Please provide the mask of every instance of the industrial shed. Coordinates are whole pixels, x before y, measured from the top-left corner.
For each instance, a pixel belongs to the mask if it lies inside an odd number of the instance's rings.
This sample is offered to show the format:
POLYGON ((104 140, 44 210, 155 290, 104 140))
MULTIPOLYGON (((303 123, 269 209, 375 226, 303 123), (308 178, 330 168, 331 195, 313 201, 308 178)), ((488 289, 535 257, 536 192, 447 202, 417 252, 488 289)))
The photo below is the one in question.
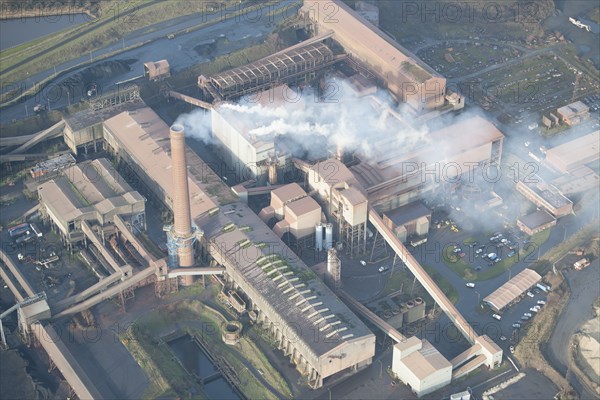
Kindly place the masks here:
POLYGON ((170 73, 170 66, 167 60, 162 60, 154 62, 148 62, 144 63, 144 75, 148 76, 149 80, 154 81, 160 80, 171 76, 170 73))
POLYGON ((546 154, 546 161, 554 168, 563 173, 571 172, 585 164, 597 162, 600 157, 600 129, 594 132, 549 149, 546 154))
POLYGON ((125 217, 133 224, 145 228, 145 199, 126 182, 107 159, 102 158, 93 161, 89 161, 78 164, 64 170, 62 174, 38 187, 38 194, 43 214, 60 233, 63 238, 67 243, 71 244, 83 239, 84 233, 82 225, 85 221, 105 227, 111 225, 115 216, 125 217))
POLYGON ((529 289, 541 280, 541 276, 533 270, 529 269, 524 269, 524 270, 482 300, 489 305, 494 311, 500 311, 509 305, 513 302, 529 289))

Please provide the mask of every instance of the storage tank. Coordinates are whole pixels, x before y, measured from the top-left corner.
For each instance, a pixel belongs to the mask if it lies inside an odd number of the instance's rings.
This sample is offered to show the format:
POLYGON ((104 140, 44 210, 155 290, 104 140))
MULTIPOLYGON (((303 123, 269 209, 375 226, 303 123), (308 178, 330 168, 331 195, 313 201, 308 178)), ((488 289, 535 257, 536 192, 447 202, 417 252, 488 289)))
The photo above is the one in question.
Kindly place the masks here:
POLYGON ((329 223, 328 222, 325 226, 325 248, 328 250, 332 248, 333 246, 333 224, 329 223))
POLYGON ((315 249, 319 251, 321 251, 323 247, 323 226, 319 222, 315 227, 315 249))
POLYGON ((327 270, 329 281, 334 289, 339 289, 341 286, 341 263, 337 255, 337 251, 332 248, 328 249, 327 270))

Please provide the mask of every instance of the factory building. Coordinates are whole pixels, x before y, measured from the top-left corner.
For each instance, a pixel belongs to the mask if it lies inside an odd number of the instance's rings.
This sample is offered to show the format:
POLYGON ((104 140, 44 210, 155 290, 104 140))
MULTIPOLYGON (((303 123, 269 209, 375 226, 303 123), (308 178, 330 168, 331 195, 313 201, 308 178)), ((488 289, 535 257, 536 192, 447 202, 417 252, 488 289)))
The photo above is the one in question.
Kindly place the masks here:
MULTIPOLYGON (((256 179, 260 182, 265 182, 270 164, 274 163, 274 168, 279 169, 283 168, 289 160, 289 154, 281 154, 276 150, 275 139, 274 135, 257 135, 251 131, 261 127, 260 121, 254 121, 241 115, 232 108, 223 106, 211 109, 212 134, 217 143, 217 153, 231 171, 243 180, 256 179)), ((262 92, 260 97, 264 99, 269 96, 269 92, 262 92)))
POLYGON ((449 384, 452 379, 452 365, 431 343, 424 339, 422 340, 414 336, 394 345, 393 351, 392 372, 397 376, 415 392, 419 398, 449 384))
POLYGON ((538 176, 536 175, 528 179, 519 181, 516 186, 517 191, 530 201, 537 206, 542 208, 547 211, 552 215, 557 218, 570 214, 573 209, 573 202, 560 193, 558 189, 552 185, 545 182, 538 176))
MULTIPOLYGON (((478 115, 458 120, 458 121, 426 134, 421 142, 407 147, 399 146, 390 139, 382 138, 380 142, 373 144, 377 152, 376 156, 364 157, 364 161, 350 167, 351 172, 366 191, 370 202, 373 207, 382 212, 394 209, 417 200, 427 193, 439 190, 451 190, 457 188, 462 176, 472 180, 476 175, 485 177, 485 167, 500 164, 504 135, 491 123, 478 115)), ((489 176, 493 178, 498 171, 492 171, 489 176)), ((357 158, 362 158, 358 153, 357 158)))
POLYGON ((129 99, 101 109, 88 109, 77 112, 64 119, 65 123, 63 138, 70 151, 75 155, 104 150, 103 122, 125 111, 138 109, 142 107, 143 103, 139 98, 139 93, 133 88, 129 99))
POLYGON ((414 202, 389 211, 385 212, 383 216, 384 223, 394 232, 401 242, 405 243, 409 237, 414 235, 419 238, 425 237, 428 233, 431 220, 431 211, 421 202, 414 202))
POLYGON ((84 162, 64 169, 59 176, 38 186, 38 196, 40 200, 42 214, 48 219, 53 227, 59 232, 61 237, 69 246, 84 240, 85 234, 83 224, 88 223, 99 228, 103 239, 105 231, 114 232, 113 218, 118 215, 141 229, 145 229, 145 199, 126 182, 116 171, 108 160, 102 158, 92 161, 84 162))
POLYGON ((519 217, 517 221, 517 227, 523 232, 531 236, 544 230, 552 227, 556 225, 557 221, 554 217, 544 210, 538 210, 523 217, 519 217))
MULTIPOLYGON (((236 290, 245 304, 252 319, 269 333, 283 352, 315 389, 321 387, 325 378, 354 372, 370 364, 375 352, 375 336, 336 296, 244 203, 237 201, 231 191, 194 152, 186 148, 186 161, 188 165, 189 208, 193 226, 197 226, 200 233, 197 239, 199 246, 195 263, 201 265, 208 261, 225 267, 224 279, 229 290, 236 290)), ((175 167, 170 155, 169 127, 150 109, 143 109, 133 113, 125 112, 105 122, 104 131, 107 147, 118 157, 132 166, 146 187, 155 191, 155 196, 171 209, 176 208, 173 192, 178 185, 174 184, 172 171, 175 167)))
POLYGON ((317 71, 340 60, 329 47, 320 41, 310 39, 247 65, 219 73, 210 77, 199 76, 198 85, 207 97, 212 97, 216 102, 237 98, 252 93, 263 91, 278 85, 307 81, 314 79, 317 71))
POLYGON ((321 222, 321 208, 317 202, 306 194, 306 192, 296 183, 292 183, 276 189, 271 192, 271 204, 260 212, 259 217, 267 224, 273 217, 279 220, 272 229, 281 239, 285 233, 289 233, 298 241, 313 234, 315 225, 321 222))
POLYGON ((307 179, 310 189, 317 193, 326 212, 337 226, 337 241, 342 243, 347 253, 353 256, 364 253, 366 249, 368 204, 368 199, 361 190, 357 180, 347 167, 339 159, 329 159, 312 165, 307 171, 307 179))
POLYGON ((600 157, 600 129, 594 132, 589 134, 575 139, 547 150, 546 155, 546 162, 553 168, 562 173, 570 173, 574 171, 578 168, 594 162, 597 166, 597 162, 600 157))
POLYGON ((317 0, 304 0, 304 4, 300 11, 310 29, 317 35, 321 35, 333 32, 333 39, 341 45, 349 57, 362 65, 375 74, 383 81, 385 86, 398 102, 409 104, 416 111, 438 108, 444 105, 446 90, 446 79, 400 45, 388 35, 353 10, 342 1, 338 0, 327 1, 317 0), (328 18, 332 12, 336 13, 334 18, 328 18))
POLYGON ((577 101, 557 109, 557 113, 561 121, 565 124, 571 126, 577 125, 584 121, 588 120, 590 118, 589 107, 580 101, 577 101))

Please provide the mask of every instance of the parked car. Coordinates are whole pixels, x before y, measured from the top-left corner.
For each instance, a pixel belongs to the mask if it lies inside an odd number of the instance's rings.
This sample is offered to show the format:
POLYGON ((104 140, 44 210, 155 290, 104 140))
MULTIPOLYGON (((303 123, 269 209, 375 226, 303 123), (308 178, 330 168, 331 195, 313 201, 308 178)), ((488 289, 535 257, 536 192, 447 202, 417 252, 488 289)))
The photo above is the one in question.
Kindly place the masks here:
POLYGON ((389 267, 387 266, 383 266, 379 267, 378 271, 381 273, 385 272, 389 270, 389 267))
POLYGON ((538 308, 534 307, 530 307, 530 311, 535 312, 533 313, 537 313, 539 310, 538 308))
POLYGON ((498 320, 501 320, 501 316, 497 314, 493 314, 492 317, 498 320))
POLYGON ((524 316, 531 318, 532 316, 532 314, 530 313, 524 313, 524 316))
POLYGON ((545 305, 546 303, 546 301, 542 300, 538 300, 537 303, 539 305, 545 305))
POLYGON ((505 341, 508 339, 504 336, 501 336, 500 339, 501 341, 505 341))
POLYGON ((359 261, 362 266, 366 266, 368 264, 363 260, 361 260, 359 261))
POLYGON ((513 328, 518 329, 522 326, 521 325, 520 323, 513 323, 512 326, 513 328))
POLYGON ((511 354, 514 353, 515 349, 514 346, 511 345, 509 348, 509 350, 511 354))
POLYGON ((524 316, 521 317, 521 320, 526 321, 530 319, 530 317, 524 315, 524 316))
POLYGON ((528 291, 527 294, 527 296, 531 297, 531 298, 535 297, 533 293, 530 291, 528 291))
POLYGON ((465 284, 467 285, 466 286, 470 288, 474 288, 475 286, 475 284, 470 282, 465 284))

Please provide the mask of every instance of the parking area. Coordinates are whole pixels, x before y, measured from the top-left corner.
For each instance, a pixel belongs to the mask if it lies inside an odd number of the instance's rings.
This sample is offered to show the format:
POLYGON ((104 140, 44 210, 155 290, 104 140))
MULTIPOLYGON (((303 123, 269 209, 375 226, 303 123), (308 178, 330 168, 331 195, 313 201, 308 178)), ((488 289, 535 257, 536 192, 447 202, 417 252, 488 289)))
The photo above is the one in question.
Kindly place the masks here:
POLYGON ((481 306, 482 314, 487 314, 486 316, 482 315, 480 320, 483 325, 484 329, 483 333, 486 334, 496 342, 508 354, 512 353, 511 346, 515 346, 520 339, 524 337, 531 322, 536 316, 539 311, 545 306, 547 294, 539 289, 535 288, 528 291, 533 297, 525 294, 516 302, 511 306, 496 314, 486 306, 481 306), (500 319, 495 318, 494 315, 500 317, 500 319))
MULTIPOLYGON (((501 223, 487 227, 472 223, 458 224, 446 211, 439 211, 434 213, 428 242, 416 248, 411 250, 422 264, 438 268, 442 273, 444 269, 450 270, 467 282, 475 282, 493 278, 509 271, 517 263, 530 260, 537 256, 536 252, 540 244, 546 240, 550 232, 546 231, 530 237, 522 233, 513 226, 503 227, 501 223), (463 227, 468 225, 470 229, 463 227)), ((468 221, 461 217, 460 221, 468 221)))

